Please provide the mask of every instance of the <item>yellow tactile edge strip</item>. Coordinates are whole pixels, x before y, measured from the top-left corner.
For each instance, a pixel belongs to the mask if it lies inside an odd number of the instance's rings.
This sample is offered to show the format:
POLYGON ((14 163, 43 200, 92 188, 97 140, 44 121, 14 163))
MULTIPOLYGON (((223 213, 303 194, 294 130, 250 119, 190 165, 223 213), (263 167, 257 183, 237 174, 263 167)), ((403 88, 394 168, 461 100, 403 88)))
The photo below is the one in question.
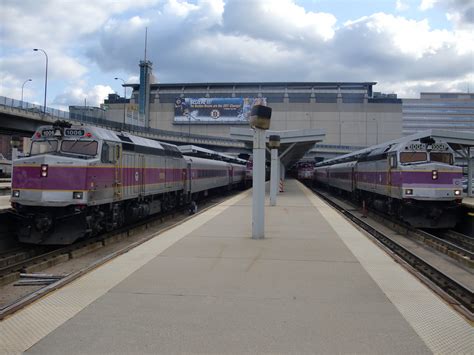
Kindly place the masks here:
POLYGON ((373 243, 343 217, 303 185, 299 183, 300 187, 311 202, 323 216, 372 278, 434 354, 474 354, 474 329, 458 314, 411 274, 405 270, 383 251, 373 243))
POLYGON ((114 259, 88 274, 41 299, 22 310, 0 322, 0 354, 17 354, 25 351, 47 335, 111 289, 127 277, 175 243, 230 207, 249 195, 251 190, 248 190, 224 202, 175 227, 160 234, 158 238, 154 238, 142 244, 128 252, 114 259))

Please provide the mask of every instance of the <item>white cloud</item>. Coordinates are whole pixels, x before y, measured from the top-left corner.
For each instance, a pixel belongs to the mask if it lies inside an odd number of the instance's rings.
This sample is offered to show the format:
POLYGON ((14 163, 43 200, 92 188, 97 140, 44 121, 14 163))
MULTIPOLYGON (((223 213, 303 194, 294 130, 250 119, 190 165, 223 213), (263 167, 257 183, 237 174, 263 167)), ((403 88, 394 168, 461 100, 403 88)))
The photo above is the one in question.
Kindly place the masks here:
POLYGON ((430 9, 433 8, 433 7, 438 0, 422 0, 419 6, 419 8, 421 11, 425 11, 430 9))
POLYGON ((449 21, 453 23, 454 27, 457 29, 461 29, 474 30, 474 1, 470 0, 423 0, 419 6, 419 10, 425 11, 435 7, 446 11, 446 16, 449 21))
POLYGON ((346 22, 345 26, 352 27, 361 25, 366 27, 374 34, 384 36, 388 42, 387 45, 391 44, 391 48, 417 59, 429 54, 434 54, 444 46, 453 46, 462 51, 464 48, 462 44, 457 43, 455 35, 451 32, 447 30, 431 30, 427 19, 419 21, 406 19, 406 18, 383 13, 377 13, 360 19, 359 20, 346 22))
MULTIPOLYGON (((419 7, 443 6, 454 25, 452 29, 432 29, 429 20, 414 20, 407 17, 383 13, 375 13, 337 25, 337 18, 331 13, 309 11, 291 0, 187 0, 134 0, 75 3, 44 0, 40 6, 37 1, 27 0, 19 2, 4 0, 7 16, 19 15, 14 22, 1 13, 0 19, 5 21, 5 36, 0 37, 0 45, 13 50, 0 59, 0 78, 6 78, 9 87, 0 87, 0 93, 18 95, 18 88, 24 79, 31 76, 37 85, 30 86, 38 98, 42 91, 41 83, 44 77, 44 57, 30 50, 35 45, 46 49, 50 57, 50 78, 53 83, 64 82, 64 87, 51 94, 52 102, 62 107, 83 103, 84 97, 95 105, 113 89, 100 83, 95 75, 96 67, 104 72, 99 75, 109 78, 121 76, 129 83, 138 81, 138 61, 143 58, 144 28, 148 27, 148 57, 154 64, 154 73, 160 82, 265 81, 378 81, 377 89, 409 95, 421 88, 452 90, 472 82, 473 64, 474 32, 469 29, 469 12, 472 7, 467 0, 423 1, 419 7)), ((395 4, 399 12, 407 8, 407 0, 397 0, 395 4)), ((121 87, 116 83, 110 83, 115 87, 121 87)))
POLYGON ((70 44, 75 40, 94 33, 102 27, 109 17, 123 12, 131 8, 135 10, 145 7, 154 6, 159 0, 104 0, 98 1, 90 0, 78 1, 44 0, 40 1, 34 0, 2 0, 2 36, 0 43, 26 48, 40 47, 55 48, 70 44))
POLYGON ((296 4, 291 0, 266 0, 251 2, 235 0, 228 0, 224 8, 225 10, 223 15, 224 23, 224 29, 238 35, 240 34, 280 42, 300 42, 329 41, 334 35, 335 31, 336 17, 329 13, 306 11, 303 7, 296 4))
POLYGON ((410 8, 409 4, 402 0, 396 0, 396 10, 399 11, 405 11, 409 9, 410 8))
POLYGON ((98 107, 107 97, 109 93, 113 93, 115 91, 109 86, 100 85, 96 85, 89 88, 76 87, 72 87, 68 88, 61 94, 56 96, 52 102, 54 104, 58 106, 64 107, 77 105, 78 106, 84 105, 85 103, 89 106, 94 106, 98 107))

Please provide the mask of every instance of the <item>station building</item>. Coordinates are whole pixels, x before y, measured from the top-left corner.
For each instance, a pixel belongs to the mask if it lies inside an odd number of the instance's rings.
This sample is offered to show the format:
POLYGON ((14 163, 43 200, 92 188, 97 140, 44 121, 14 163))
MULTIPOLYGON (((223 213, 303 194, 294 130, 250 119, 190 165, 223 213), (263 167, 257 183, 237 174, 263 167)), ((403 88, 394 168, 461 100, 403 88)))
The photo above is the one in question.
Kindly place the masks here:
POLYGON ((185 134, 195 134, 225 137, 229 137, 230 127, 240 127, 248 125, 246 114, 253 103, 264 103, 272 108, 271 130, 324 129, 326 133, 324 144, 339 146, 363 147, 398 138, 402 136, 402 101, 394 96, 378 95, 372 90, 376 82, 254 82, 250 83, 201 83, 149 84, 148 100, 141 99, 141 84, 125 84, 132 89, 131 97, 125 100, 113 93, 104 103, 107 119, 147 127, 181 132, 185 134), (149 110, 140 110, 140 103, 147 102, 149 110))
POLYGON ((420 93, 420 99, 403 99, 403 134, 407 135, 432 128, 461 131, 474 131, 474 94, 468 93, 450 93, 442 92, 436 93, 430 92, 428 93, 420 93))

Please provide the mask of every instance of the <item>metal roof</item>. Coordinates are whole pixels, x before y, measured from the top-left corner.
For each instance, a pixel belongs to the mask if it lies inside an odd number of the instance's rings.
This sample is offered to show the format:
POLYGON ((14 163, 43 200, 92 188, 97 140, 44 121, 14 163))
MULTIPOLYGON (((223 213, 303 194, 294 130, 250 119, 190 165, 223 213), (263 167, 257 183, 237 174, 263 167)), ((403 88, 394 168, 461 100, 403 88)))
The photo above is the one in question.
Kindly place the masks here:
MULTIPOLYGON (((198 83, 158 83, 150 84, 152 89, 161 88, 171 88, 194 87, 227 87, 232 88, 247 87, 251 86, 260 87, 284 86, 290 88, 294 86, 304 86, 309 88, 314 87, 329 87, 354 88, 354 87, 365 88, 370 87, 377 84, 377 82, 204 82, 198 83)), ((122 86, 138 88, 140 84, 138 83, 130 83, 122 85, 122 86)))
POLYGON ((323 165, 330 162, 346 161, 350 158, 357 159, 361 156, 369 153, 375 150, 392 145, 404 143, 425 138, 431 138, 438 139, 447 143, 451 146, 452 149, 457 150, 467 147, 474 147, 474 132, 464 131, 454 131, 434 129, 429 129, 410 135, 369 147, 337 157, 332 159, 326 160, 317 165, 323 165))
POLYGON ((194 156, 211 159, 224 161, 234 163, 241 164, 245 164, 246 160, 235 157, 218 152, 208 149, 193 145, 183 145, 177 147, 183 155, 194 156))
MULTIPOLYGON (((304 130, 299 130, 277 131, 270 130, 266 131, 266 136, 267 142, 270 135, 276 135, 280 136, 280 142, 279 155, 284 166, 290 167, 302 158, 306 152, 312 148, 314 144, 323 141, 325 134, 324 130, 320 129, 308 129, 304 130)), ((230 132, 230 136, 234 138, 245 142, 250 145, 253 140, 254 131, 249 128, 241 128, 231 127, 230 132)))

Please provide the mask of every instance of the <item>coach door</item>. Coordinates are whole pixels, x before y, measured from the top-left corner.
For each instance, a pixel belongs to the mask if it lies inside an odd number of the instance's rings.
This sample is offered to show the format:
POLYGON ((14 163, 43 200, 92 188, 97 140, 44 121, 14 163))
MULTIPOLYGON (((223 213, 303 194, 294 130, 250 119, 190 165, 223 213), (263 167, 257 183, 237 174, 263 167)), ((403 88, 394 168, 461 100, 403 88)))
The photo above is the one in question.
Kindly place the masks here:
POLYGON ((189 161, 187 164, 187 175, 186 173, 187 178, 187 182, 188 186, 186 186, 187 189, 190 194, 192 190, 192 171, 191 164, 189 161))
POLYGON ((140 195, 144 193, 144 156, 141 154, 138 154, 134 155, 134 160, 133 164, 134 168, 132 172, 131 177, 133 189, 133 194, 136 195, 140 195))
POLYGON ((356 182, 357 177, 357 174, 355 170, 355 165, 353 165, 351 169, 351 175, 352 187, 351 191, 355 191, 356 189, 357 180, 356 182))
POLYGON ((168 190, 173 187, 174 166, 174 162, 172 158, 167 158, 166 156, 165 161, 165 186, 167 190, 168 190))
POLYGON ((387 158, 388 163, 387 174, 387 194, 388 196, 392 196, 392 185, 393 181, 392 180, 393 170, 396 168, 397 164, 396 159, 396 155, 394 154, 389 154, 387 158))
POLYGON ((114 166, 114 182, 113 186, 114 194, 114 200, 120 200, 123 195, 123 179, 122 158, 122 154, 121 145, 114 145, 113 148, 114 160, 113 158, 114 166))
POLYGON ((228 171, 229 175, 229 185, 232 185, 233 183, 233 167, 234 166, 230 165, 228 170, 230 171, 228 171))
POLYGON ((140 195, 144 195, 145 193, 145 157, 144 155, 140 155, 139 157, 140 167, 140 175, 139 179, 140 195))

